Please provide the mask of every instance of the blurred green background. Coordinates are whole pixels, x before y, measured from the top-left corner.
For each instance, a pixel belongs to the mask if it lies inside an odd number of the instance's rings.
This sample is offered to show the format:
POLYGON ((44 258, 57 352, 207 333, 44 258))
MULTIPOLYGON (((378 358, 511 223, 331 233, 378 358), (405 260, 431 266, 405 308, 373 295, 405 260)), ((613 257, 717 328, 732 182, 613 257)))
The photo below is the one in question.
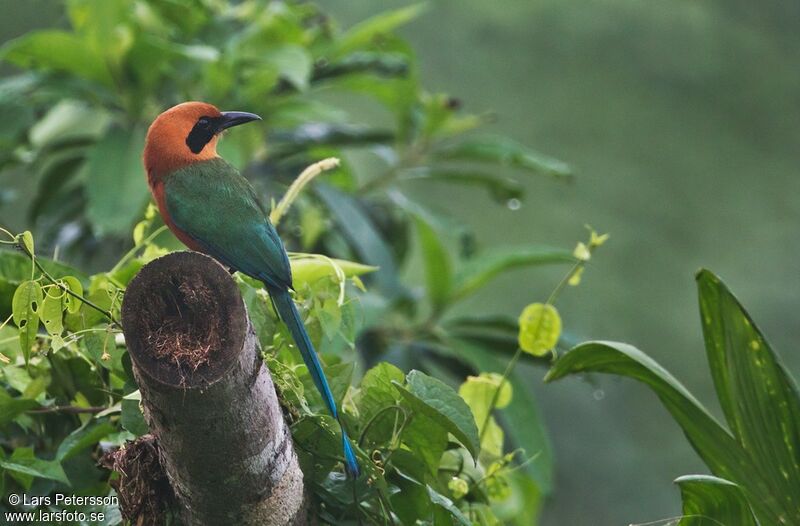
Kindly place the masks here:
MULTIPOLYGON (((451 188, 407 181, 407 189, 432 208, 478 223, 479 242, 485 246, 541 242, 557 245, 585 237, 584 222, 613 236, 591 265, 580 288, 562 296, 559 307, 568 327, 580 338, 623 340, 638 346, 671 371, 712 408, 715 403, 703 353, 692 272, 701 266, 712 268, 736 291, 794 372, 800 371, 800 356, 791 352, 800 337, 800 276, 795 268, 800 256, 796 227, 800 224, 800 180, 796 177, 800 158, 800 71, 796 58, 800 49, 800 4, 794 2, 694 1, 643 3, 630 0, 560 0, 485 2, 474 0, 431 1, 428 12, 402 31, 419 54, 424 85, 457 95, 469 111, 494 110, 497 130, 572 164, 579 174, 574 184, 564 185, 541 179, 525 179, 529 197, 521 209, 498 212, 478 189, 453 196, 451 188)), ((638 384, 601 377, 544 386, 542 369, 530 369, 528 377, 543 410, 556 453, 555 492, 545 508, 543 524, 624 524, 674 516, 680 508, 677 490, 668 484, 676 475, 706 471, 655 397, 638 384)), ((482 310, 515 314, 526 304, 547 296, 563 269, 509 275, 495 282, 493 299, 481 296, 482 310)), ((23 3, 1 0, 0 41, 39 25, 49 25, 61 18, 56 1, 33 0, 23 3)), ((374 13, 409 3, 336 0, 319 2, 346 26, 374 13)))
MULTIPOLYGON (((702 345, 693 274, 701 266, 716 270, 739 295, 793 371, 800 371, 800 355, 793 352, 800 337, 800 237, 800 147, 800 30, 800 4, 792 2, 701 1, 638 2, 631 0, 550 0, 487 2, 476 0, 440 0, 402 32, 418 51, 425 85, 459 96, 469 111, 494 110, 498 118, 494 128, 572 164, 579 177, 569 187, 538 179, 525 179, 528 198, 519 211, 488 209, 479 190, 453 197, 445 186, 433 193, 429 182, 416 195, 433 208, 445 209, 461 217, 483 218, 479 234, 484 245, 533 242, 558 243, 582 237, 584 222, 613 235, 594 260, 580 288, 562 296, 560 307, 566 324, 583 337, 631 342, 650 354, 688 386, 705 403, 717 410, 702 345), (515 224, 515 230, 496 226, 515 224)), ((543 524, 619 525, 673 516, 679 509, 678 491, 669 482, 681 474, 704 470, 691 448, 653 395, 640 385, 606 377, 544 385, 538 368, 529 374, 554 444, 556 459, 555 494, 544 510, 543 524)), ((556 268, 549 283, 538 269, 499 279, 492 303, 482 302, 486 311, 515 313, 534 298, 545 297, 561 270, 556 268)), ((366 3, 340 0, 323 3, 344 23, 404 2, 366 3)))

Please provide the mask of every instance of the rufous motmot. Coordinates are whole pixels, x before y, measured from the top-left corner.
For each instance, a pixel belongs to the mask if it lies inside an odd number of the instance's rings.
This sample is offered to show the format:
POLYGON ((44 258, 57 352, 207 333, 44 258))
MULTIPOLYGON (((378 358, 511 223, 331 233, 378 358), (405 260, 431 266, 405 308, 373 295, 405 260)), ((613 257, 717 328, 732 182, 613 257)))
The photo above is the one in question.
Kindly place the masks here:
MULTIPOLYGON (((220 134, 229 128, 260 119, 256 114, 235 111, 221 112, 213 105, 200 102, 185 102, 168 109, 157 117, 147 132, 143 158, 149 187, 164 221, 171 231, 190 249, 210 255, 224 265, 261 281, 270 295, 281 319, 286 325, 330 413, 341 423, 336 404, 316 353, 290 292, 292 288, 292 274, 287 253, 266 209, 261 203, 251 185, 237 170, 218 155, 216 148, 220 134)), ((347 434, 342 426, 345 467, 350 476, 358 477, 358 464, 347 434)))

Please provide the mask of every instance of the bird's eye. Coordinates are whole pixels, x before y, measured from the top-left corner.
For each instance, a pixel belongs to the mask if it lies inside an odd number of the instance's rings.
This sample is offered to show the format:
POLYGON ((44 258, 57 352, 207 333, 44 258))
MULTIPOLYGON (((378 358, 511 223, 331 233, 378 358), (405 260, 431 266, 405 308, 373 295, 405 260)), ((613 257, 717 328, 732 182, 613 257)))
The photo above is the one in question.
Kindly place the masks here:
POLYGON ((198 124, 199 124, 204 127, 207 127, 209 124, 209 119, 205 117, 199 119, 198 124))

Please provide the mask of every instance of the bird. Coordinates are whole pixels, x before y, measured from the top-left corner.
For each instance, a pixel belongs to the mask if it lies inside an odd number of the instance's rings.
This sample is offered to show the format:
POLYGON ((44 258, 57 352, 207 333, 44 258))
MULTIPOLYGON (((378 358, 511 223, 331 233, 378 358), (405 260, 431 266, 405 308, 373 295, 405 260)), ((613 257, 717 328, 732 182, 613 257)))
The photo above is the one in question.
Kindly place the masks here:
POLYGON ((176 237, 191 250, 207 254, 232 270, 238 271, 262 282, 270 296, 280 318, 287 327, 330 413, 340 423, 346 471, 351 477, 359 477, 359 467, 355 453, 342 423, 333 395, 303 321, 292 297, 292 274, 287 252, 268 214, 249 181, 217 153, 217 144, 221 134, 230 128, 262 119, 257 114, 238 111, 222 111, 206 102, 190 101, 173 106, 156 117, 146 133, 143 159, 148 185, 163 220, 176 237))

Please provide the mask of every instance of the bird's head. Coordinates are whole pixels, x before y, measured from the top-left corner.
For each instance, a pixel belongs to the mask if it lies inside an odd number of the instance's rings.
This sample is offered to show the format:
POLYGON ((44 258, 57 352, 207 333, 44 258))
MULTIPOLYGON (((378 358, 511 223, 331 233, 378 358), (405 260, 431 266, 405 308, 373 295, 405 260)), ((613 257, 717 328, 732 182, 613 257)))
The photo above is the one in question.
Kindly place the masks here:
POLYGON ((144 153, 144 166, 150 178, 162 176, 192 163, 217 157, 216 146, 220 133, 229 128, 255 120, 262 120, 259 116, 251 113, 232 111, 222 112, 213 105, 202 102, 186 102, 177 105, 161 113, 150 126, 146 137, 144 153))

